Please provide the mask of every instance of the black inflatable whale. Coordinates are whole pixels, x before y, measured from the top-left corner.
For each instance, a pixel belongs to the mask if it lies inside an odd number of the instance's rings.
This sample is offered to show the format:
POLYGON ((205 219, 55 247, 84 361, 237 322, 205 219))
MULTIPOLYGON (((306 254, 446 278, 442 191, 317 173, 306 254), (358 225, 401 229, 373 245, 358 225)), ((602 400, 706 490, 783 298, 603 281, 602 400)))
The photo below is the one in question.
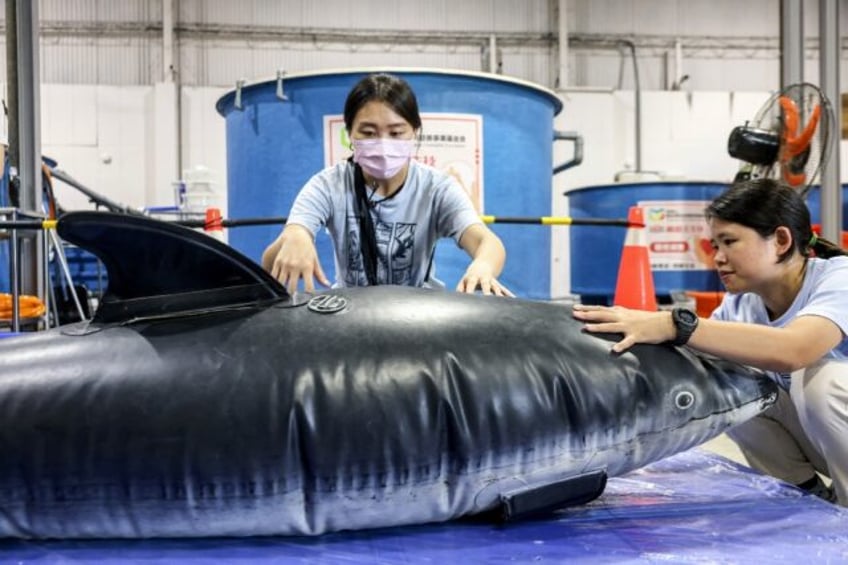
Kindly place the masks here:
POLYGON ((608 340, 583 333, 566 306, 399 287, 343 289, 301 299, 291 296, 254 263, 206 235, 146 218, 80 211, 63 216, 57 225, 61 237, 99 255, 108 270, 109 286, 93 321, 0 341, 0 536, 69 538, 290 535, 442 521, 487 511, 513 517, 591 500, 603 491, 605 480, 701 443, 765 409, 775 398, 775 386, 760 373, 668 346, 637 346, 623 356, 610 355, 608 340))

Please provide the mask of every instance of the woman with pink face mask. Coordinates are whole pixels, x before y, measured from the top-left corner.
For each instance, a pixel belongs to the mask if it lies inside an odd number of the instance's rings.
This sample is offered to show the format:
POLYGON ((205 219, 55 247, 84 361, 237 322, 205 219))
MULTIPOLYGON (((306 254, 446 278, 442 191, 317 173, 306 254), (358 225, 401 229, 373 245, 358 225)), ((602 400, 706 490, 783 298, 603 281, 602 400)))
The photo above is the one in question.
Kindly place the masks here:
POLYGON ((337 279, 334 286, 370 286, 382 284, 433 287, 445 286, 434 277, 432 260, 437 240, 443 237, 453 238, 472 260, 455 290, 471 293, 478 289, 484 294, 513 296, 497 279, 505 262, 505 249, 498 237, 482 222, 469 197, 453 177, 414 160, 421 120, 415 95, 405 80, 386 74, 374 74, 363 79, 349 92, 344 109, 344 120, 353 148, 352 158, 322 171, 314 176, 298 194, 282 233, 263 253, 262 266, 294 293, 301 278, 306 292, 314 292, 314 279, 326 287, 331 285, 319 262, 313 238, 319 229, 326 227, 333 239, 337 279))
POLYGON ((700 319, 690 310, 677 308, 672 311, 651 312, 589 305, 574 306, 574 317, 585 322, 586 331, 623 334, 621 340, 612 346, 613 353, 623 353, 637 343, 687 344, 694 349, 765 370, 781 387, 777 402, 761 415, 730 430, 727 434, 737 443, 751 466, 832 502, 848 507, 848 292, 848 258, 842 249, 812 233, 810 214, 802 197, 794 189, 769 179, 738 181, 706 207, 716 268, 727 291, 721 304, 708 319, 700 319), (830 477, 833 485, 827 487, 819 475, 830 477))

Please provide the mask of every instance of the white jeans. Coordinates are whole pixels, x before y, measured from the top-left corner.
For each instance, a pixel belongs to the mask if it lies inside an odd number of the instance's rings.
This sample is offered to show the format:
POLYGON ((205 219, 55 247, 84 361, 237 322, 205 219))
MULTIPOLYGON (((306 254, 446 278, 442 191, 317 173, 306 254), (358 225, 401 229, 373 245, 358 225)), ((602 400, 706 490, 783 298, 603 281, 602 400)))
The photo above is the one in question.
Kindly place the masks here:
POLYGON ((789 394, 781 390, 776 404, 759 416, 730 430, 728 434, 739 446, 751 466, 760 471, 794 484, 800 484, 814 477, 814 472, 831 477, 840 505, 848 506, 848 362, 828 359, 792 374, 792 382, 789 394))

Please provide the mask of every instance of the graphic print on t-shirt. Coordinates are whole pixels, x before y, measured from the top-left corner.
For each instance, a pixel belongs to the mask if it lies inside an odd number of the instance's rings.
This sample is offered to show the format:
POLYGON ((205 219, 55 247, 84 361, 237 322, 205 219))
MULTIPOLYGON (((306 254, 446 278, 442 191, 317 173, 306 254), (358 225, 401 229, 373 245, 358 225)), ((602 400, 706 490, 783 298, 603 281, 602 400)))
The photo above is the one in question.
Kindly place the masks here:
POLYGON ((414 237, 416 224, 404 223, 398 223, 390 224, 379 221, 376 226, 378 253, 380 260, 378 268, 380 275, 380 280, 387 280, 389 284, 404 285, 413 285, 412 273, 414 250, 414 237), (386 277, 386 273, 390 266, 391 271, 390 277, 386 277), (389 266, 385 265, 387 257, 389 266))
POLYGON ((345 275, 345 285, 350 287, 355 286, 363 286, 367 285, 367 278, 364 269, 358 229, 350 228, 348 232, 346 256, 346 263, 347 267, 345 275))
MULTIPOLYGON (((413 276, 414 240, 416 224, 412 223, 389 223, 378 221, 374 225, 377 247, 377 280, 382 284, 410 285, 414 283, 413 276)), ((345 282, 347 286, 363 286, 367 284, 367 280, 362 259, 359 232, 357 228, 351 228, 348 234, 347 267, 345 282)))

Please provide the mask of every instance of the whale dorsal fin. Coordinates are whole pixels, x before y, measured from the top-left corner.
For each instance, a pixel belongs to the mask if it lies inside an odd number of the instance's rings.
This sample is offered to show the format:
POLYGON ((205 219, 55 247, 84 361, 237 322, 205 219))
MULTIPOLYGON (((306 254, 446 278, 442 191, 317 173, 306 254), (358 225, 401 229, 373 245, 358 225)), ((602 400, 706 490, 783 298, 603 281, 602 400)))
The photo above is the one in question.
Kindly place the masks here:
POLYGON ((102 261, 107 271, 108 285, 94 318, 95 321, 108 322, 124 321, 147 316, 157 316, 270 300, 286 300, 289 296, 284 287, 252 260, 225 244, 200 232, 174 224, 142 216, 86 211, 62 214, 57 224, 57 232, 61 238, 94 254, 102 261))

